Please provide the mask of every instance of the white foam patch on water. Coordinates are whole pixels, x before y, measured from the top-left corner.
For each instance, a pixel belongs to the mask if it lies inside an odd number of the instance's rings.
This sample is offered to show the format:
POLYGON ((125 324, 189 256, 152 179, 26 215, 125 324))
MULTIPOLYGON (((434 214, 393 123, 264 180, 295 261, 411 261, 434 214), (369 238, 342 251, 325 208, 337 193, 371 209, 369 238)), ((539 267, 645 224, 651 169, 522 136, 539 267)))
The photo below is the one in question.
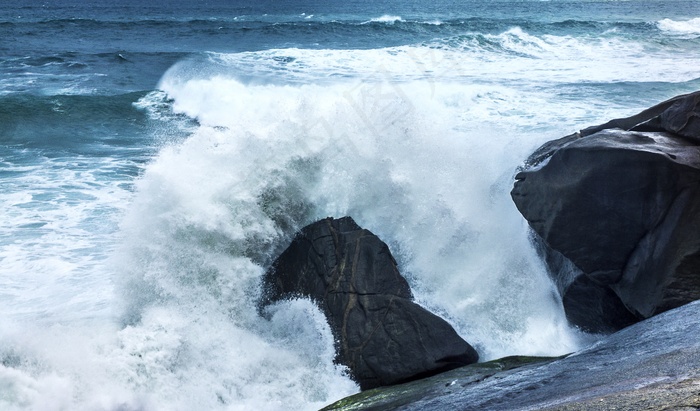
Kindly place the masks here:
POLYGON ((373 23, 382 23, 393 24, 397 22, 401 22, 404 21, 400 16, 390 15, 386 14, 388 15, 383 15, 377 18, 370 19, 370 20, 362 24, 373 23))
POLYGON ((0 316, 38 321, 66 320, 72 318, 92 317, 107 309, 105 302, 111 298, 110 272, 104 269, 104 263, 114 248, 119 219, 132 192, 118 179, 106 179, 103 174, 113 174, 126 165, 121 161, 108 158, 98 159, 64 158, 47 159, 33 158, 30 165, 15 165, 27 163, 27 159, 7 159, 1 170, 12 177, 0 180, 0 211, 5 218, 0 223, 0 285, 3 304, 0 305, 0 316))
MULTIPOLYGON (((234 76, 245 83, 273 82, 284 72, 284 82, 315 83, 360 78, 370 81, 402 81, 423 80, 489 83, 518 82, 520 87, 578 83, 653 82, 684 82, 697 78, 696 68, 700 61, 694 53, 670 53, 666 49, 616 36, 582 37, 531 34, 519 27, 514 27, 500 34, 467 33, 448 39, 437 40, 420 46, 403 46, 376 50, 328 50, 278 49, 236 54, 210 53, 208 67, 196 64, 189 69, 200 74, 234 76)), ((184 72, 188 63, 181 63, 180 71, 184 72)))
POLYGON ((687 20, 677 21, 666 18, 657 22, 657 27, 661 30, 670 34, 681 35, 700 35, 700 18, 695 18, 687 20))

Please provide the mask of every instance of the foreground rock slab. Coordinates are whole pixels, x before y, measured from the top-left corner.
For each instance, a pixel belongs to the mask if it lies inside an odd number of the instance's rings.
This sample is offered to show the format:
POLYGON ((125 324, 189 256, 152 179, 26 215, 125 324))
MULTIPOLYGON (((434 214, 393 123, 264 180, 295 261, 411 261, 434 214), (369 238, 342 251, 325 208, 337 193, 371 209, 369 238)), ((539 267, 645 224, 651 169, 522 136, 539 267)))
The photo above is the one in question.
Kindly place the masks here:
POLYGON ((414 303, 408 283, 401 275, 386 244, 369 231, 361 228, 349 216, 339 219, 327 218, 305 227, 273 264, 264 279, 264 297, 262 306, 287 298, 308 297, 318 304, 326 316, 337 342, 337 362, 347 366, 352 376, 363 390, 413 380, 477 362, 479 354, 461 338, 447 322, 414 303))
POLYGON ((419 381, 364 392, 330 405, 323 410, 462 410, 466 411, 513 410, 690 410, 700 408, 700 340, 697 336, 700 329, 700 302, 695 302, 643 321, 618 332, 575 354, 558 359, 515 357, 460 368, 419 381))
POLYGON ((700 120, 700 92, 674 98, 628 118, 615 120, 545 144, 529 158, 523 171, 518 173, 511 195, 516 205, 536 234, 535 239, 547 261, 551 275, 558 287, 569 321, 587 331, 598 333, 614 332, 640 320, 700 298, 700 120))

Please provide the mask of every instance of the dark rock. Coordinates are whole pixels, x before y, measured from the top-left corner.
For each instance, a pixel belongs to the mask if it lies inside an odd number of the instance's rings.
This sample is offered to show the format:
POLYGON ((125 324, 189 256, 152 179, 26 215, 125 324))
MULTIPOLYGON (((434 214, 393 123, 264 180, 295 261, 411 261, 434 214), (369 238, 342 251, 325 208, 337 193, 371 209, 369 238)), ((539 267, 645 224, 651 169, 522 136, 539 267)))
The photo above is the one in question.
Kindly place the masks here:
POLYGON ((460 368, 442 373, 435 376, 391 387, 382 387, 362 392, 342 399, 322 409, 321 411, 340 410, 346 411, 353 410, 392 410, 401 409, 405 407, 410 409, 412 403, 422 401, 428 398, 438 398, 443 395, 471 386, 477 386, 484 380, 495 377, 503 377, 513 370, 521 368, 526 369, 553 362, 562 357, 540 357, 512 356, 460 368))
POLYGON ((700 327, 700 302, 696 302, 643 321, 607 337, 576 354, 560 358, 511 357, 484 363, 474 364, 421 380, 395 386, 378 388, 348 397, 326 407, 323 411, 396 410, 440 411, 445 410, 480 411, 548 410, 675 410, 700 408, 700 339, 694 337, 700 327))
POLYGON ((587 331, 597 333, 610 333, 635 323, 640 319, 632 315, 619 298, 610 288, 593 281, 567 258, 557 251, 549 247, 536 233, 532 239, 540 255, 544 258, 562 299, 562 304, 570 322, 578 325, 587 331))
POLYGON ((525 169, 516 176, 516 182, 511 194, 516 205, 533 229, 561 295, 568 318, 573 323, 590 332, 611 332, 637 321, 700 298, 700 124, 700 92, 673 98, 630 118, 616 120, 545 144, 528 159, 525 169))
POLYGON ((353 377, 363 389, 389 385, 424 377, 478 361, 478 353, 460 337, 448 323, 413 302, 409 285, 399 272, 387 245, 369 231, 361 228, 349 217, 339 219, 327 218, 303 228, 290 245, 273 264, 266 274, 263 283, 264 289, 262 306, 283 299, 296 296, 309 297, 319 305, 328 320, 337 342, 337 361, 347 366, 353 377))
POLYGON ((630 131, 650 131, 667 132, 686 138, 700 144, 700 91, 678 96, 658 104, 633 116, 614 120, 599 126, 590 127, 581 131, 582 136, 590 135, 606 129, 620 129, 630 131))

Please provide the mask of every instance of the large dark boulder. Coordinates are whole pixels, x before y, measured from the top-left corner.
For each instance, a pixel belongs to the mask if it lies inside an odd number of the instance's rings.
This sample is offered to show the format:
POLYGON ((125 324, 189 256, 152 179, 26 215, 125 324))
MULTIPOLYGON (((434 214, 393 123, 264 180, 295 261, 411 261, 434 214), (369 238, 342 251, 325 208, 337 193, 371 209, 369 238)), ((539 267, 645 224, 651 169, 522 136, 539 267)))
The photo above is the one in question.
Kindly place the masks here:
POLYGON ((550 268, 550 272, 560 292, 568 318, 573 323, 590 332, 612 332, 637 321, 700 298, 700 92, 673 98, 627 119, 618 119, 545 144, 529 158, 523 171, 516 175, 516 182, 511 194, 516 205, 536 234, 535 239, 550 268))
POLYGON ((337 361, 347 366, 351 374, 363 390, 417 379, 478 361, 478 353, 458 335, 448 323, 413 302, 409 285, 399 272, 387 245, 369 231, 361 228, 349 217, 339 219, 327 218, 305 227, 273 264, 263 280, 263 306, 282 299, 298 296, 308 297, 318 304, 327 317, 337 343, 337 361))

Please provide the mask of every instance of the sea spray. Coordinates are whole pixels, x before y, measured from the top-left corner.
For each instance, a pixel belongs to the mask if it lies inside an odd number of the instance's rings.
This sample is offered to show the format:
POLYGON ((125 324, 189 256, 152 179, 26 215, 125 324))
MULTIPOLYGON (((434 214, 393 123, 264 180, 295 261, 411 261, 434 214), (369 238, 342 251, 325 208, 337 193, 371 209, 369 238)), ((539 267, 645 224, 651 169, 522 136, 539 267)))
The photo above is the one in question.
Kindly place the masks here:
POLYGON ((189 232, 194 227, 204 227, 208 236, 227 244, 237 237, 239 244, 226 245, 227 252, 236 251, 265 267, 299 227, 323 217, 350 215, 390 244, 419 301, 449 318, 467 340, 476 344, 486 359, 512 354, 561 354, 575 349, 578 337, 568 329, 549 279, 527 240, 527 230, 508 197, 514 169, 503 169, 504 162, 515 165, 533 146, 528 138, 516 138, 494 124, 486 125, 468 116, 469 111, 496 109, 500 102, 493 92, 483 96, 469 83, 430 81, 338 81, 320 85, 277 84, 264 76, 246 84, 237 79, 237 70, 227 75, 222 64, 214 74, 199 75, 191 63, 171 69, 159 86, 173 99, 173 109, 197 119, 202 126, 187 142, 167 153, 171 165, 151 168, 168 174, 156 185, 167 192, 156 197, 178 208, 165 214, 175 216, 189 232), (269 207, 269 199, 284 206, 269 207))

